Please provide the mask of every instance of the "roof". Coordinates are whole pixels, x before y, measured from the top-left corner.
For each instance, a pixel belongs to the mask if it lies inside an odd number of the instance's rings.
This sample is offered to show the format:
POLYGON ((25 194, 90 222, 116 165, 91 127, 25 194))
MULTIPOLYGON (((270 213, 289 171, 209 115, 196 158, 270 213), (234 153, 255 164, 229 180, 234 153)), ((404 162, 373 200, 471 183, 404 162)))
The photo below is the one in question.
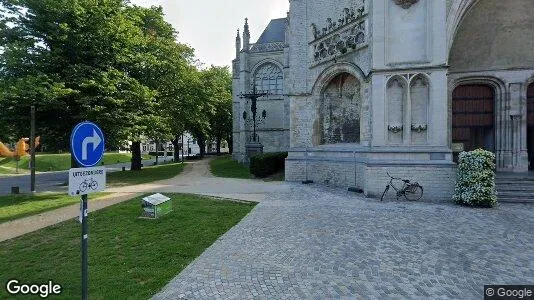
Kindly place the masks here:
POLYGON ((171 199, 159 193, 152 195, 143 198, 144 201, 149 203, 153 205, 158 205, 162 203, 166 202, 171 199))
POLYGON ((274 19, 270 21, 270 22, 258 40, 256 44, 262 44, 278 42, 285 42, 285 31, 287 18, 281 18, 279 19, 274 19))

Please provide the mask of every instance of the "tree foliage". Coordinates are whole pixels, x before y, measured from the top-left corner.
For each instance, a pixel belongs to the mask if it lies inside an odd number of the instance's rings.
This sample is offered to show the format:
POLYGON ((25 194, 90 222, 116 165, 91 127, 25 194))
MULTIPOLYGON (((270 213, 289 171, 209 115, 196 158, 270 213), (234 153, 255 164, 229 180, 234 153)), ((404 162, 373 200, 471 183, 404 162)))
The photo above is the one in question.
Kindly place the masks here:
POLYGON ((28 135, 30 105, 36 106, 38 132, 49 150, 67 149, 71 129, 78 121, 89 120, 97 123, 105 130, 108 147, 118 147, 131 140, 137 147, 143 138, 167 141, 187 130, 204 139, 209 137, 226 138, 231 132, 231 78, 227 68, 214 67, 201 71, 196 68, 193 48, 177 42, 177 32, 165 21, 161 7, 142 8, 121 0, 0 0, 0 113, 0 139, 7 140, 28 135))

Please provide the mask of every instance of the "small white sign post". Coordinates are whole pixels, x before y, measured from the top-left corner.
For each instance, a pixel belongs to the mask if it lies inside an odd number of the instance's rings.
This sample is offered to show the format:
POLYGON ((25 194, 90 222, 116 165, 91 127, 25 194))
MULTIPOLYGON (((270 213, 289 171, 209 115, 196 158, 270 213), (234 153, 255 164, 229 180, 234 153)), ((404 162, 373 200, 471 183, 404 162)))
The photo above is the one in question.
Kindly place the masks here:
POLYGON ((68 192, 70 196, 75 196, 86 195, 97 192, 105 190, 106 184, 106 167, 94 167, 92 168, 73 168, 69 170, 69 187, 68 192))

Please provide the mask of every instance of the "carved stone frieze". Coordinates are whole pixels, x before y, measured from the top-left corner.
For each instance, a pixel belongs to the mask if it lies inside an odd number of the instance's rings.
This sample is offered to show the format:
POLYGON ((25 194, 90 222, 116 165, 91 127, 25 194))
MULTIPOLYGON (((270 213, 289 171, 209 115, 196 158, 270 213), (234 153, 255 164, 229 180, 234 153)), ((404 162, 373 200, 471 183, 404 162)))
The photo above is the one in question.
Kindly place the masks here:
POLYGON ((367 40, 365 28, 365 20, 357 24, 346 28, 337 32, 331 36, 317 41, 312 44, 313 48, 313 61, 316 63, 331 59, 338 56, 347 54, 358 49, 367 44, 367 40))
POLYGON ((316 24, 314 23, 311 24, 312 30, 314 36, 314 40, 319 39, 340 28, 348 25, 354 23, 359 20, 364 16, 365 12, 365 1, 363 1, 362 5, 358 7, 354 8, 344 8, 342 13, 340 17, 336 20, 331 18, 327 18, 325 26, 321 28, 316 24))
POLYGON ((420 1, 418 0, 394 0, 396 4, 400 6, 405 9, 411 8, 410 7, 420 1))

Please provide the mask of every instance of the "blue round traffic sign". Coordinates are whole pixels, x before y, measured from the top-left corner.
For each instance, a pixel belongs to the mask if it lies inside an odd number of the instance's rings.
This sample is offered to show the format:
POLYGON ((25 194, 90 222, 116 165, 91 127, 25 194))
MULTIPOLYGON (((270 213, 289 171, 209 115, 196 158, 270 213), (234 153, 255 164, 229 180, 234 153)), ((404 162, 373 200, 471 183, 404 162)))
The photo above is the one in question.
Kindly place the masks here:
POLYGON ((101 129, 95 124, 91 122, 82 122, 73 129, 71 136, 71 150, 76 161, 81 167, 91 167, 97 165, 102 158, 104 153, 105 144, 104 135, 101 129))

